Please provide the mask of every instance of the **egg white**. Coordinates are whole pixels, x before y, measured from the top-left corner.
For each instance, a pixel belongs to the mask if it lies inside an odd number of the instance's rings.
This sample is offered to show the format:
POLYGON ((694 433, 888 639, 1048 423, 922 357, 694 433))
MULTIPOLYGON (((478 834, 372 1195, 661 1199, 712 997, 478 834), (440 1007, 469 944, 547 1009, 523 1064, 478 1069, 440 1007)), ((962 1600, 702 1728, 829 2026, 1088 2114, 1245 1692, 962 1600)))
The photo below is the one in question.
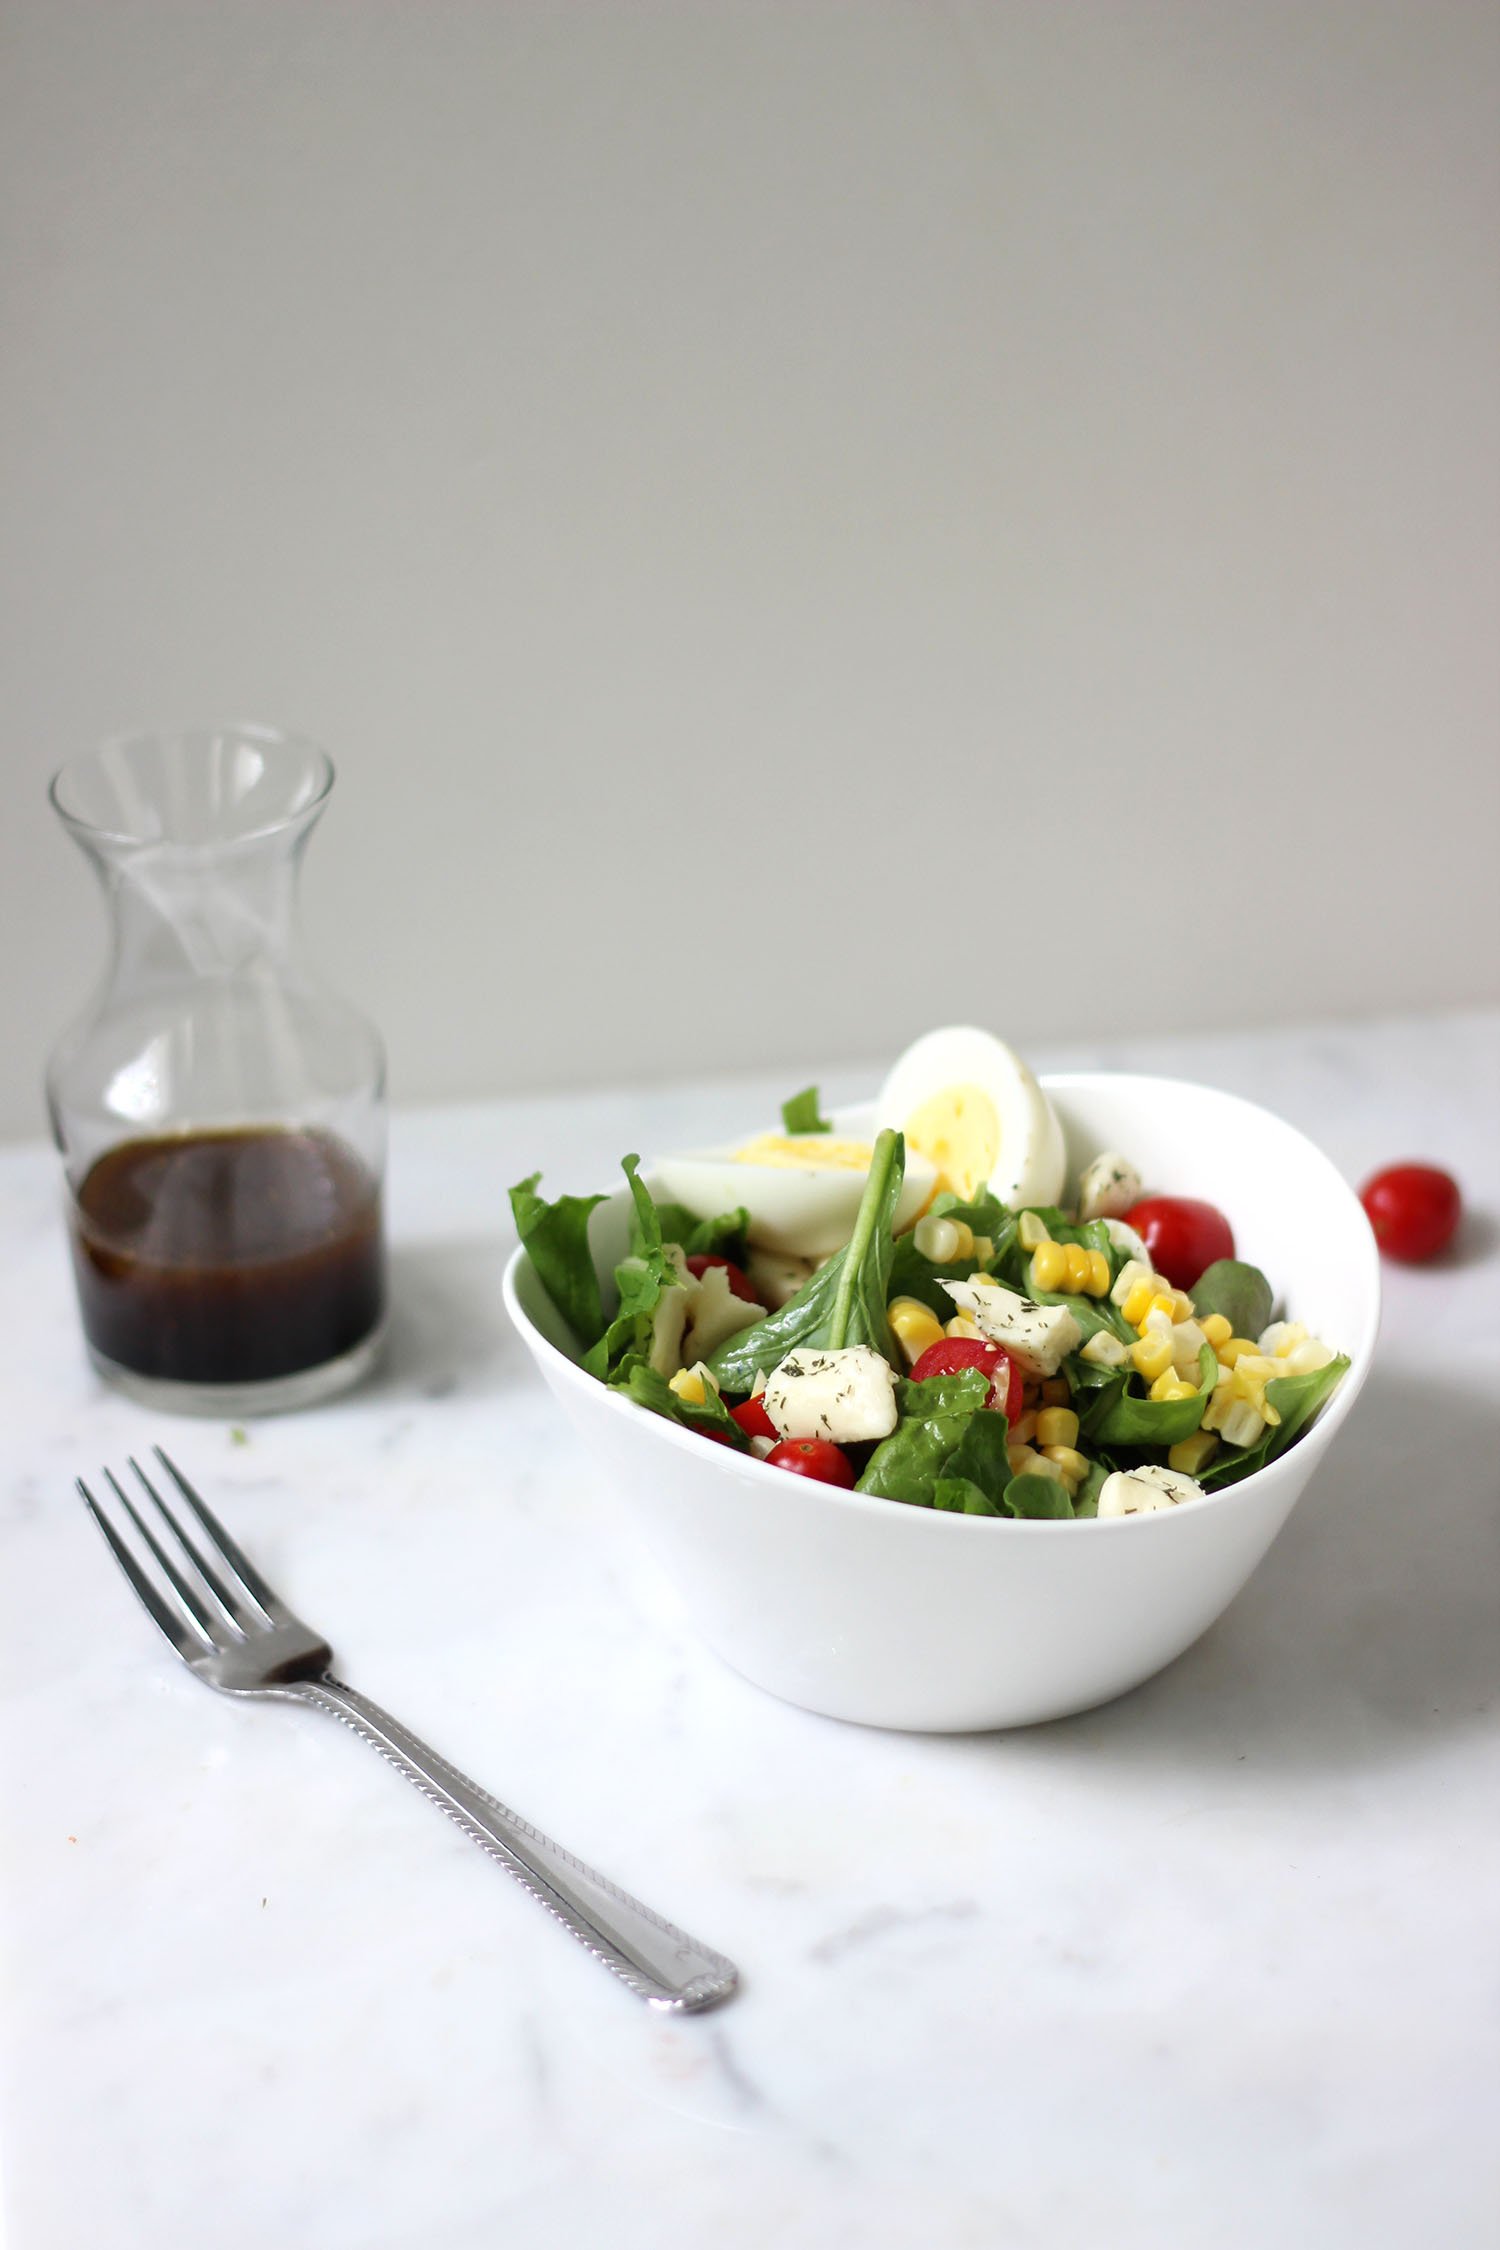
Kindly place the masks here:
MULTIPOLYGON (((905 1132, 910 1119, 930 1099, 952 1088, 971 1086, 983 1092, 994 1106, 1000 1129, 998 1151, 986 1185, 999 1201, 1010 1207, 1059 1204, 1066 1175, 1066 1150, 1061 1124, 1032 1072, 1015 1052, 991 1034, 974 1027, 952 1026, 930 1032, 910 1046, 891 1069, 876 1104, 876 1127, 892 1126, 905 1132)), ((908 1141, 909 1162, 917 1158, 908 1141)))
MULTIPOLYGON (((650 1170, 662 1193, 701 1218, 712 1218, 742 1205, 749 1213, 748 1240, 769 1251, 816 1260, 830 1255, 848 1242, 865 1184, 865 1171, 807 1166, 767 1166, 734 1161, 733 1147, 669 1155, 655 1160, 650 1170)), ((914 1222, 932 1195, 936 1180, 935 1168, 908 1149, 905 1175, 894 1224, 898 1231, 914 1222)), ((744 1146, 750 1135, 734 1145, 744 1146)))

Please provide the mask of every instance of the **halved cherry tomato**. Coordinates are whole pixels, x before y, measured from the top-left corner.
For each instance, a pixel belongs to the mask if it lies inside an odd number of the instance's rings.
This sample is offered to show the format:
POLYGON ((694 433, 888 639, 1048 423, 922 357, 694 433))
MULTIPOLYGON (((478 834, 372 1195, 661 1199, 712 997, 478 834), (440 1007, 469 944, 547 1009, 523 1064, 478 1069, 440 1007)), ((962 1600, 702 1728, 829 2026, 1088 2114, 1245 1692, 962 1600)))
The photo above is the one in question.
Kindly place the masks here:
POLYGON ((748 1437, 779 1440, 779 1433, 764 1407, 762 1393, 758 1393, 738 1406, 730 1409, 731 1417, 748 1437))
POLYGON ((856 1482, 853 1466, 841 1449, 831 1441, 820 1439, 797 1439, 780 1442, 765 1458, 768 1465, 851 1490, 856 1482))
POLYGON ((986 1338, 947 1338, 926 1348, 910 1370, 912 1381, 977 1369, 991 1377, 991 1392, 986 1406, 1003 1410, 1012 1427, 1023 1413, 1023 1372, 1018 1362, 1002 1347, 986 1338))
POLYGON ((689 1272, 699 1279, 709 1267, 718 1267, 725 1270, 732 1294, 744 1302, 760 1305, 761 1300, 747 1276, 740 1267, 726 1257, 716 1254, 693 1254, 684 1260, 689 1272))
POLYGON ((1448 1172, 1424 1163, 1408 1162, 1385 1168, 1367 1181, 1359 1194, 1382 1252, 1399 1261, 1417 1263, 1433 1257, 1451 1242, 1461 1215, 1461 1194, 1457 1183, 1448 1172))
POLYGON ((1235 1256, 1234 1238, 1229 1222, 1215 1206, 1195 1198, 1160 1195, 1139 1202, 1125 1214, 1125 1221, 1141 1235, 1155 1269, 1176 1288, 1188 1292, 1212 1263, 1235 1256))

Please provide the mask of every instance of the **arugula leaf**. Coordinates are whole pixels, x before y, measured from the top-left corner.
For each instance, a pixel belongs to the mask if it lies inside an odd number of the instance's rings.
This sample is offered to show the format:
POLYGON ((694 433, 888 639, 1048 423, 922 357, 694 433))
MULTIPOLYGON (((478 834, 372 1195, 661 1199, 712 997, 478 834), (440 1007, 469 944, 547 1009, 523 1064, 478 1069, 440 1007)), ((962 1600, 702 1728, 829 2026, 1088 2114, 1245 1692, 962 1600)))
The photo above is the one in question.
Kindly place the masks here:
POLYGON ((901 1364, 889 1330, 886 1307, 894 1246, 891 1228, 900 1195, 904 1166, 904 1142, 889 1128, 878 1136, 850 1242, 810 1278, 788 1303, 725 1340, 706 1362, 723 1389, 738 1396, 749 1393, 757 1370, 772 1371, 792 1349, 835 1349, 862 1344, 875 1348, 896 1367, 901 1364))
POLYGON ((1203 1409, 1216 1384, 1218 1363, 1211 1346, 1204 1345, 1199 1352, 1200 1383, 1197 1391, 1183 1398, 1159 1401, 1130 1393, 1123 1370, 1112 1371, 1118 1383, 1097 1387, 1094 1402, 1080 1418, 1080 1435, 1095 1443, 1111 1446, 1168 1447, 1191 1436, 1199 1427, 1203 1409))
POLYGON ((632 1253, 614 1269, 619 1300, 615 1316, 583 1357, 583 1369, 607 1382, 619 1380, 627 1361, 637 1356, 649 1361, 659 1315, 665 1320, 674 1306, 667 1293, 678 1290, 685 1311, 686 1297, 672 1245, 665 1243, 660 1213, 638 1175, 639 1157, 631 1153, 621 1161, 633 1202, 632 1253))
POLYGON ((671 1389, 668 1379, 635 1356, 623 1364, 615 1385, 638 1404, 694 1431, 715 1433, 738 1450, 748 1450, 749 1441, 710 1386, 706 1386, 703 1404, 686 1401, 671 1389))
POLYGON ((1281 1416, 1280 1424, 1267 1427, 1260 1441, 1245 1449, 1225 1447, 1200 1475, 1199 1481, 1208 1489, 1236 1482, 1284 1452, 1334 1391, 1352 1362, 1340 1355, 1323 1367, 1305 1374, 1273 1378, 1266 1385, 1265 1397, 1281 1416))
POLYGON ((1201 1321, 1214 1313, 1229 1319, 1232 1335, 1255 1340, 1271 1322, 1273 1305, 1272 1290, 1264 1273, 1254 1265, 1235 1259, 1222 1259, 1209 1266, 1192 1289, 1195 1320, 1201 1321))
POLYGON ((780 1107, 784 1133, 792 1137, 815 1134, 826 1134, 832 1131, 831 1123, 820 1115, 818 1090, 816 1085, 811 1085, 786 1099, 780 1107))
POLYGON ((606 1326, 598 1277, 588 1245, 588 1225, 591 1212, 606 1199, 603 1195, 580 1197, 564 1195, 550 1204, 536 1192, 541 1175, 538 1171, 508 1191, 519 1238, 551 1300, 583 1346, 593 1345, 606 1326))
MULTIPOLYGON (((905 1378, 897 1384, 898 1427, 877 1446, 856 1485, 856 1490, 918 1506, 933 1506, 936 1482, 976 1413, 982 1411, 990 1389, 987 1376, 975 1368, 956 1375, 934 1376, 917 1383, 905 1378)), ((1000 1413, 993 1417, 1004 1429, 1007 1418, 1000 1413)))

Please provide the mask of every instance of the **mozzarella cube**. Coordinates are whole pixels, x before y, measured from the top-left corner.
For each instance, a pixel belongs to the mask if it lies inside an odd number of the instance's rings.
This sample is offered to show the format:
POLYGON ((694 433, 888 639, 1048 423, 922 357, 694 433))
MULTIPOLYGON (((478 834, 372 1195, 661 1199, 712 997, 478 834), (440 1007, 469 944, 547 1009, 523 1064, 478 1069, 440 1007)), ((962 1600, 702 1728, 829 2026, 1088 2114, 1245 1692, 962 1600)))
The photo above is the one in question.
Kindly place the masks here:
POLYGON ((1005 1347, 1028 1373, 1044 1378, 1055 1375, 1064 1357, 1078 1348, 1083 1333, 1067 1306, 1042 1306, 1000 1285, 957 1281, 941 1284, 961 1313, 973 1319, 982 1336, 1005 1347))
POLYGON ((1182 1472, 1153 1464, 1130 1471, 1116 1471, 1106 1478, 1099 1495, 1098 1514, 1100 1518, 1120 1517, 1161 1511, 1202 1496, 1203 1488, 1196 1480, 1182 1472))
POLYGON ((763 1395, 763 1407, 782 1439, 824 1438, 840 1444, 883 1439, 896 1428, 896 1372, 880 1353, 865 1345, 834 1350, 799 1350, 788 1355, 767 1379, 763 1395))
POLYGON ((1122 1215, 1141 1199, 1143 1185, 1140 1174, 1117 1151, 1104 1151, 1084 1169, 1080 1179, 1078 1210, 1080 1220, 1086 1221, 1101 1217, 1122 1215))

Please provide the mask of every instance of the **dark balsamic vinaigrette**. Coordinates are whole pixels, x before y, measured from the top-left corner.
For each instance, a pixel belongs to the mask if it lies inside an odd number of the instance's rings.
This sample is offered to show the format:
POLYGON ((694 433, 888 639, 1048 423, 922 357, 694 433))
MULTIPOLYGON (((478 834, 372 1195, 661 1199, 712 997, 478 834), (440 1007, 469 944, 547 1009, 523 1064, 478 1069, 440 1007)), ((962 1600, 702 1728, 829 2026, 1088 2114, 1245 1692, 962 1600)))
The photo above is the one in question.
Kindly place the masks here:
POLYGON ((75 1195, 72 1247, 85 1335, 101 1357, 139 1375, 184 1383, 240 1385, 274 1380, 322 1365, 355 1349, 379 1324, 386 1300, 379 1181, 354 1151, 331 1134, 313 1130, 247 1128, 176 1135, 122 1143, 94 1162, 75 1195))

